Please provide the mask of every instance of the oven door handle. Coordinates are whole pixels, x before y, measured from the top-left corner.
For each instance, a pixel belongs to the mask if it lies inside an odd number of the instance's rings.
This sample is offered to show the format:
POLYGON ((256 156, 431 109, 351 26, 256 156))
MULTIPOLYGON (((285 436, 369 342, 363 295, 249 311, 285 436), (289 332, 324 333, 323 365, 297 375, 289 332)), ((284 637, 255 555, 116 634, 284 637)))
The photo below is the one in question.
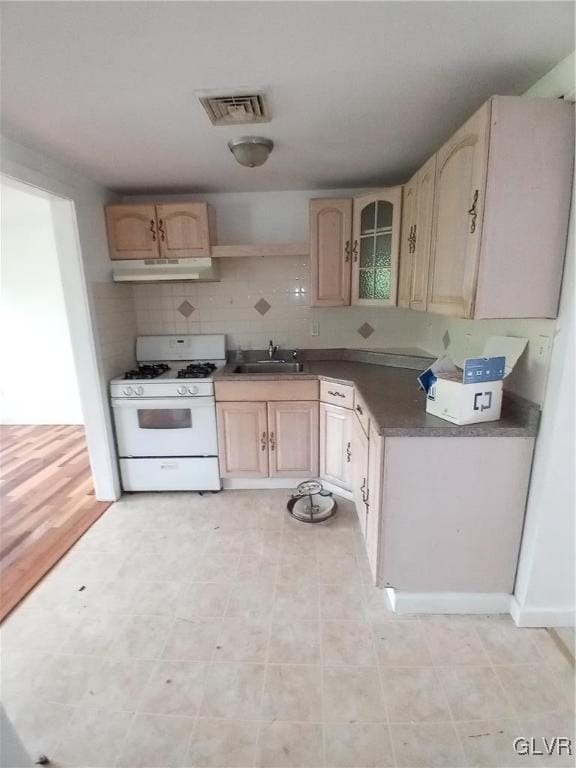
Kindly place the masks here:
POLYGON ((113 408, 128 408, 170 410, 186 408, 184 409, 214 408, 215 404, 215 397, 197 396, 178 396, 174 397, 144 398, 142 397, 124 398, 112 398, 111 402, 113 408))

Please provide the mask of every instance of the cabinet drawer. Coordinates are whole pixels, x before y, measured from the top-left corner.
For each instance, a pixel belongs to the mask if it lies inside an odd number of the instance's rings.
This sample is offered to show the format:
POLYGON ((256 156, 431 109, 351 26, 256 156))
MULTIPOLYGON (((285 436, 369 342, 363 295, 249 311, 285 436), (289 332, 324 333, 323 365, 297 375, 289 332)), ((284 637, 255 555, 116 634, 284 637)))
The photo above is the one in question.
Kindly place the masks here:
POLYGON ((326 381, 320 381, 320 397, 321 401, 347 408, 352 409, 354 401, 354 390, 353 386, 334 383, 326 381))
POLYGON ((318 400, 318 381, 314 380, 297 381, 293 380, 273 380, 263 381, 248 380, 244 381, 215 381, 215 396, 217 401, 232 401, 236 402, 247 401, 265 402, 270 401, 287 401, 291 400, 306 401, 318 400))
POLYGON ((369 417, 367 408, 363 400, 357 391, 355 391, 354 396, 354 410, 363 429, 367 436, 369 432, 369 417))

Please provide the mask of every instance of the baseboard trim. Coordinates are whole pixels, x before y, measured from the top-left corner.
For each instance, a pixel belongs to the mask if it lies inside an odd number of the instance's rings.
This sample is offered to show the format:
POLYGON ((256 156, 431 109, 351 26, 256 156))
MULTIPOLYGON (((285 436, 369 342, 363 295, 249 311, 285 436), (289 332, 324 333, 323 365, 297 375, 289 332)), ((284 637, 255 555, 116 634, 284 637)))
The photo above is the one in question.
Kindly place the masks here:
POLYGON ((423 614, 506 614, 510 612, 511 595, 503 593, 452 593, 448 592, 428 593, 416 593, 400 592, 392 588, 386 588, 387 596, 393 611, 398 614, 418 613, 423 614))
POLYGON ((510 609, 510 613, 514 621, 518 627, 571 627, 576 625, 576 612, 573 610, 558 610, 554 609, 544 610, 532 610, 523 608, 518 602, 516 598, 512 597, 510 609))
POLYGON ((353 497, 352 492, 341 487, 320 478, 324 489, 336 495, 351 501, 353 501, 353 497))
POLYGON ((309 478, 222 478, 222 488, 228 490, 247 490, 270 489, 290 489, 295 490, 298 484, 309 478))

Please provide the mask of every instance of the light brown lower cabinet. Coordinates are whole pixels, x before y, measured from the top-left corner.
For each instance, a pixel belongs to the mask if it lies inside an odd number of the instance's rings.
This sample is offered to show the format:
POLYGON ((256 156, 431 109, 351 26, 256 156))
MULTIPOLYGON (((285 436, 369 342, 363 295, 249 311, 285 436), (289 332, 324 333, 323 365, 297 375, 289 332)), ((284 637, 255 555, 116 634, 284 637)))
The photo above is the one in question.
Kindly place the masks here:
POLYGON ((241 478, 290 477, 299 478, 316 477, 318 473, 318 444, 319 424, 318 403, 314 401, 294 401, 256 402, 245 401, 241 402, 217 402, 220 474, 225 478, 241 478))
POLYGON ((269 472, 271 477, 318 477, 318 461, 319 411, 318 402, 285 401, 267 403, 268 417, 269 472))
POLYGON ((320 472, 321 478, 337 486, 350 490, 352 477, 352 426, 354 415, 351 409, 320 403, 320 472))
POLYGON ((267 404, 263 402, 226 402, 217 404, 217 413, 220 473, 222 477, 242 477, 261 478, 268 477, 269 463, 267 432, 267 404))

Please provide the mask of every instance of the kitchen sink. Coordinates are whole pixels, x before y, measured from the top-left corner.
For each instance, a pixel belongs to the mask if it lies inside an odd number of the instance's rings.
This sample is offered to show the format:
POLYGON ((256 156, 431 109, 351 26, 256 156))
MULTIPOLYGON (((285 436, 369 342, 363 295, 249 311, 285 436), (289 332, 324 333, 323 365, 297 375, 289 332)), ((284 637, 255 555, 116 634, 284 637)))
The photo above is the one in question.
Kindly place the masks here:
POLYGON ((240 364, 234 369, 233 373, 238 374, 261 374, 284 373, 301 373, 303 370, 303 363, 299 362, 292 362, 275 360, 267 361, 260 361, 240 364))

